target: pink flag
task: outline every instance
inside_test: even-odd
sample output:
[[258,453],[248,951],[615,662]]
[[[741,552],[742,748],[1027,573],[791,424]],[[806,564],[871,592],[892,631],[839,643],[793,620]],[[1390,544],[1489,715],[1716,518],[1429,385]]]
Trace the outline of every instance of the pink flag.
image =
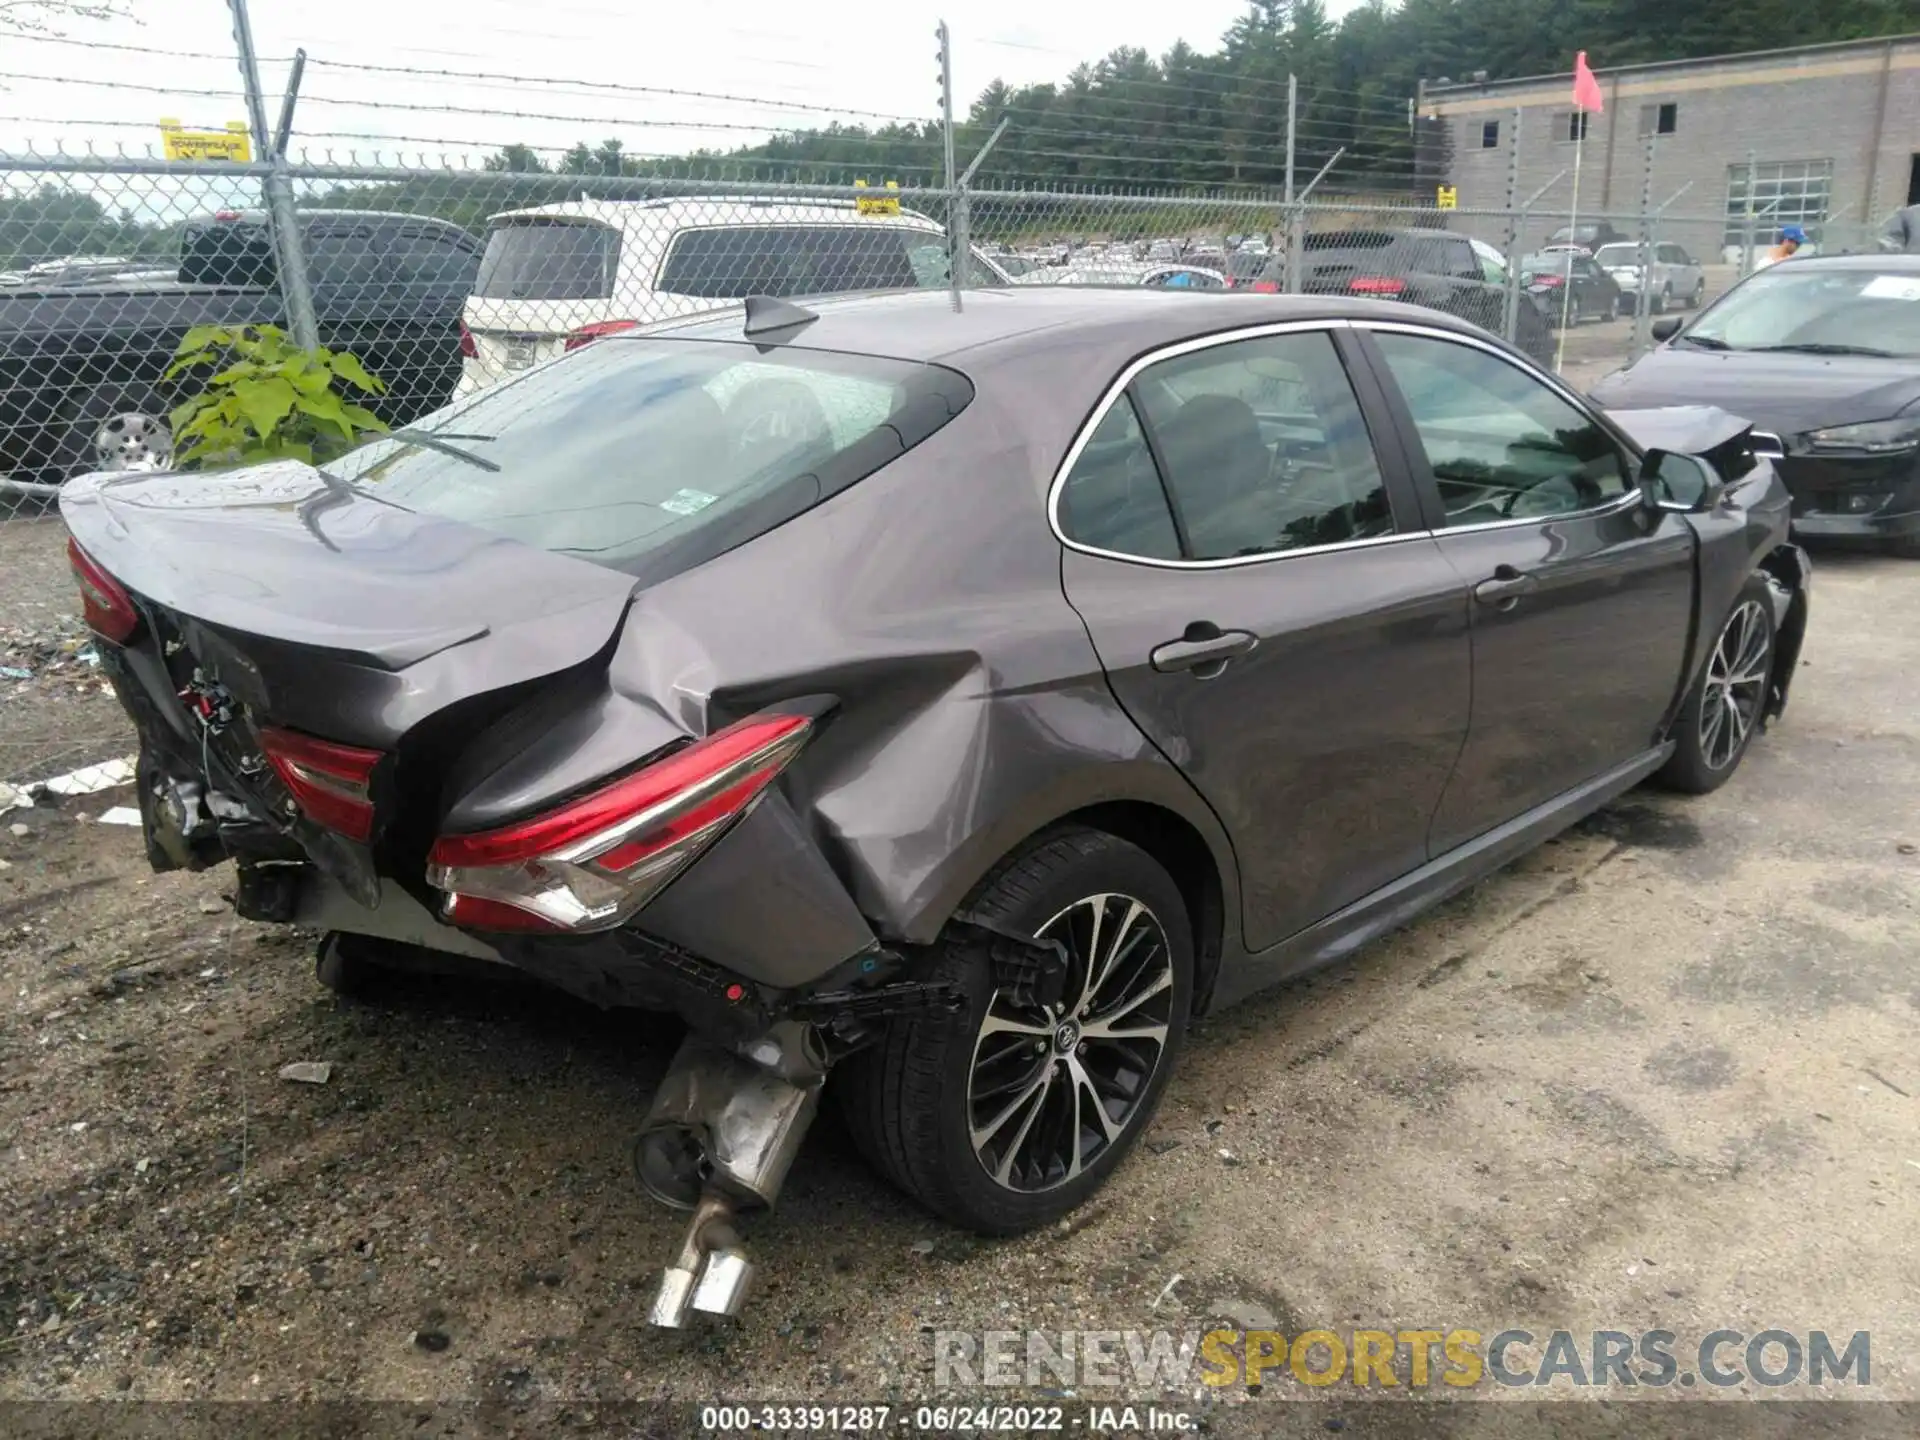
[[1604,102],[1600,85],[1589,66],[1586,51],[1581,51],[1576,56],[1573,91],[1573,106],[1579,110],[1597,113],[1604,110]]

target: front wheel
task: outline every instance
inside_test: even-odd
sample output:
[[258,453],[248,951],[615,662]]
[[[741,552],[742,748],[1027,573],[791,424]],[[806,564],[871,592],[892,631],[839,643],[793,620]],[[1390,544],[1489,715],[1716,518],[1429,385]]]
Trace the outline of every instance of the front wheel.
[[1047,1007],[1017,1005],[997,986],[977,950],[952,947],[924,978],[956,981],[968,999],[961,1014],[894,1025],[873,1048],[851,1057],[834,1075],[837,1094],[856,1142],[872,1164],[894,1183],[951,1222],[982,1234],[1014,1234],[1052,1222],[1102,1186],[1135,1142],[1156,1108],[1181,1045],[1193,989],[1194,947],[1186,905],[1166,871],[1139,847],[1104,832],[1075,827],[1047,834],[991,875],[966,912],[999,927],[1062,942],[1070,961],[1063,1002]]
[[1698,309],[1704,302],[1706,288],[1704,278],[1701,278],[1696,284],[1689,298],[1688,305],[1690,309]]
[[1654,778],[1665,787],[1685,793],[1702,794],[1715,790],[1731,777],[1760,728],[1767,700],[1774,658],[1775,632],[1770,593],[1764,578],[1755,576],[1742,588],[1717,637],[1711,654],[1675,724],[1676,751]]

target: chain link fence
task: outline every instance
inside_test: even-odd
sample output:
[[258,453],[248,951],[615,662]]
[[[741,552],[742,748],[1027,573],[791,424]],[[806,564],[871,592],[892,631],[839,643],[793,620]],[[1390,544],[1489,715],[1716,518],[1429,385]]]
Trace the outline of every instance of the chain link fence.
[[[1552,196],[1512,209],[1440,209],[1445,189],[1410,165],[1394,174],[1398,125],[1286,87],[1288,116],[1321,116],[1284,129],[1268,185],[1126,184],[1125,136],[1044,132],[954,184],[947,165],[872,167],[855,160],[805,165],[624,154],[616,142],[558,152],[452,141],[404,160],[360,154],[351,135],[237,164],[61,151],[0,155],[0,781],[28,781],[123,752],[129,731],[98,672],[66,567],[56,498],[64,481],[86,471],[169,468],[177,458],[172,415],[201,382],[168,374],[183,338],[197,326],[281,326],[299,341],[353,354],[379,383],[366,406],[391,428],[616,331],[675,319],[754,295],[782,297],[919,287],[1089,285],[1375,297],[1431,307],[1478,323],[1583,387],[1650,347],[1655,321],[1709,304],[1775,242],[1778,226],[1708,195],[1695,208],[1570,216]],[[1080,178],[1035,181],[1036,140],[1076,149]],[[1814,237],[1819,248],[1871,248],[1867,227],[1835,220]],[[1350,145],[1381,155],[1360,172],[1338,168]],[[994,142],[968,126],[958,165]],[[387,109],[431,110],[388,92]]]

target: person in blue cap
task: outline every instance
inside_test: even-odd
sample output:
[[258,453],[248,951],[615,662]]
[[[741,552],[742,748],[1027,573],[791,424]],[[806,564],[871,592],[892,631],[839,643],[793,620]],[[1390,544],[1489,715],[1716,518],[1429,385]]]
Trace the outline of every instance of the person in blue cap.
[[1803,227],[1791,224],[1781,227],[1779,243],[1764,257],[1763,264],[1770,264],[1790,258],[1808,241]]

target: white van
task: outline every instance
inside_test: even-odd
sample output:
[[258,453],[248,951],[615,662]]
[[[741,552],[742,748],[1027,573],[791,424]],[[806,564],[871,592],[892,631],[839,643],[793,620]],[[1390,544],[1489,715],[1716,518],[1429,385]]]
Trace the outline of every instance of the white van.
[[[854,202],[768,200],[734,197],[687,197],[641,201],[577,200],[494,215],[473,291],[463,308],[463,375],[457,393],[468,394],[604,334],[704,310],[751,295],[785,297],[884,289],[945,287],[950,279],[944,228],[926,216],[894,206],[890,213],[863,213]],[[1005,273],[974,249],[968,285],[1007,285]]]

